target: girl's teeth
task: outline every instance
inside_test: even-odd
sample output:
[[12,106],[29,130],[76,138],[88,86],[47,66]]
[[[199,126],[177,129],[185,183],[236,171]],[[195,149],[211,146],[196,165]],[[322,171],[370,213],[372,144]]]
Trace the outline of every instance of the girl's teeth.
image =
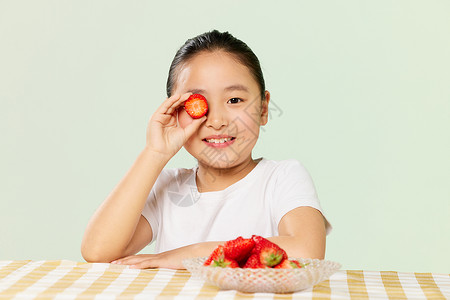
[[222,143],[230,141],[233,138],[222,138],[220,139],[208,139],[207,142],[212,143]]

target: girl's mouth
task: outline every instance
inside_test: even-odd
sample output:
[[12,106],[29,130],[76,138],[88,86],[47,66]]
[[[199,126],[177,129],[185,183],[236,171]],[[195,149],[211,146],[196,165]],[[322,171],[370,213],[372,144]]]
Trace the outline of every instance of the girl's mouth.
[[206,138],[202,140],[207,146],[217,148],[221,148],[226,147],[230,145],[235,142],[235,137],[224,137],[220,138]]

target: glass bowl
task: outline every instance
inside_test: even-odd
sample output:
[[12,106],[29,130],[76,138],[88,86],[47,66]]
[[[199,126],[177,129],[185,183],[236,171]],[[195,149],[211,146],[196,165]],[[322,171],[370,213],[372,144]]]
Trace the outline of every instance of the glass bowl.
[[202,266],[207,257],[197,257],[183,260],[183,264],[192,275],[203,279],[207,282],[220,288],[227,290],[231,289],[243,292],[252,293],[289,293],[306,289],[327,279],[338,270],[342,267],[339,263],[330,261],[315,259],[289,258],[294,259],[307,266],[296,269],[277,269],[269,268],[261,269],[239,268],[226,268],[207,266]]

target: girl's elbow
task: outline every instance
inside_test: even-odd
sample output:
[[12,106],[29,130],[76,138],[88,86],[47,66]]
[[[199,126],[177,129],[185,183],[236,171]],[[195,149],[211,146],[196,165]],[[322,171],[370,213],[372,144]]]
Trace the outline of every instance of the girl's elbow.
[[316,253],[310,258],[317,259],[323,260],[325,257],[325,253]]
[[104,251],[104,249],[102,249],[90,246],[83,243],[81,247],[81,254],[85,261],[89,263],[109,263],[114,260],[114,258],[110,258]]
[[300,242],[298,242],[293,250],[294,250],[293,257],[317,259],[323,260],[325,257],[325,251],[326,247],[324,242],[313,244],[306,245]]

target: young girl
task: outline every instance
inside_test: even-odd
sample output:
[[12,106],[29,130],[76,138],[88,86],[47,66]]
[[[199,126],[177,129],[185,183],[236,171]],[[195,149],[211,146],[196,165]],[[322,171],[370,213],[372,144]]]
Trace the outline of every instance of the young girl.
[[[217,245],[240,236],[249,237],[254,234],[264,236],[284,249],[290,257],[324,258],[326,234],[331,228],[322,213],[312,180],[303,166],[297,160],[274,161],[263,158],[253,159],[252,150],[257,141],[260,129],[268,120],[270,93],[266,91],[263,76],[258,59],[248,46],[227,32],[222,33],[215,30],[188,40],[177,52],[170,68],[167,84],[167,98],[151,117],[147,130],[146,145],[129,171],[94,214],[87,227],[82,244],[82,255],[88,262],[108,262],[127,265],[136,268],[183,268],[182,260],[189,257],[208,256]],[[199,93],[207,98],[209,109],[206,115],[198,119],[191,118],[183,108],[184,103],[192,93]],[[169,161],[182,147],[198,160],[198,165],[191,169],[163,169]],[[147,245],[156,240],[155,254],[134,255]]]

